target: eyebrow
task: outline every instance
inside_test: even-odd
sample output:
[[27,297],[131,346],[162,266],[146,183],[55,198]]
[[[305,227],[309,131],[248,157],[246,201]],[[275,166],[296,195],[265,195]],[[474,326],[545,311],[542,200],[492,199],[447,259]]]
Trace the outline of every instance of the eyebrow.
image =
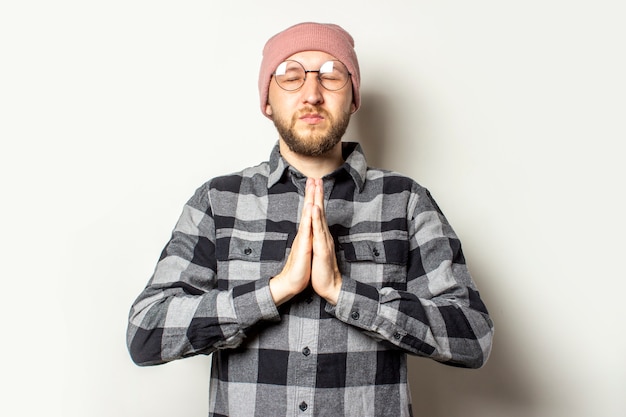
[[320,72],[332,72],[334,69],[334,61],[330,60],[325,62],[324,62],[319,69]]
[[281,75],[285,74],[287,65],[287,62],[282,62],[276,69],[274,73],[277,75]]

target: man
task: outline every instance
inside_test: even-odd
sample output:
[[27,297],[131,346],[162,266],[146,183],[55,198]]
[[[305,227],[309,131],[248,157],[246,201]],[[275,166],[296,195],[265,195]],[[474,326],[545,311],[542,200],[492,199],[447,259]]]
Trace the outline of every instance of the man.
[[350,118],[360,105],[360,74],[352,37],[337,25],[306,23],[287,28],[266,43],[259,79],[262,112],[274,122],[280,137],[268,161],[234,174],[213,179],[204,184],[187,203],[149,283],[131,308],[127,343],[133,360],[140,365],[158,364],[194,355],[213,353],[210,389],[210,416],[412,416],[406,364],[407,352],[452,365],[475,368],[483,365],[490,353],[493,327],[485,307],[468,272],[459,240],[427,191],[412,180],[392,172],[368,168],[359,144],[340,142]]

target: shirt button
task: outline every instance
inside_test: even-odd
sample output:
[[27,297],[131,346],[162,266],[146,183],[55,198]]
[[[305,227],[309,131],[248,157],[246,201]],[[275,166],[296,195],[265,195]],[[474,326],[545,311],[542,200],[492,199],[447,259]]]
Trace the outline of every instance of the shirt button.
[[381,254],[380,253],[377,248],[374,248],[373,251],[374,256],[377,257]]
[[252,249],[251,248],[247,248],[244,250],[244,254],[246,255],[250,255],[252,253]]
[[352,319],[357,320],[360,318],[360,314],[356,311],[352,312],[351,315]]
[[397,332],[393,334],[394,339],[398,340],[401,339],[402,336],[401,335],[399,332]]
[[302,350],[302,354],[305,356],[309,356],[311,352],[309,348],[307,347],[306,347]]
[[299,406],[299,407],[301,411],[306,411],[308,407],[307,403],[303,401]]

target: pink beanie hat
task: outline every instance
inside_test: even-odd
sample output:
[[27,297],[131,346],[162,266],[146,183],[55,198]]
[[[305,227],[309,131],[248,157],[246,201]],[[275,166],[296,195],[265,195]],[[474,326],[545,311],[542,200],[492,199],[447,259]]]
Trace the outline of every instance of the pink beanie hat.
[[268,96],[269,84],[273,73],[279,64],[295,53],[306,51],[321,51],[332,55],[346,65],[351,75],[353,90],[353,101],[357,110],[360,105],[360,96],[359,92],[360,80],[360,72],[357,58],[354,48],[354,41],[351,35],[338,25],[307,22],[292,26],[270,38],[265,45],[258,83],[260,98],[260,104],[262,113],[267,116],[265,112]]

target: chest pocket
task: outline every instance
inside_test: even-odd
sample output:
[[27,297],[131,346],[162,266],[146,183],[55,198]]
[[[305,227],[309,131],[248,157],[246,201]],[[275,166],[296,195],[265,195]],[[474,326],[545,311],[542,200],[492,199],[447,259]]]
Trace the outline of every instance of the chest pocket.
[[252,281],[273,276],[281,271],[284,263],[288,240],[288,233],[272,232],[267,233],[253,232],[230,229],[217,229],[216,234],[216,255],[218,271],[218,287],[225,288],[240,284],[244,281]]
[[408,232],[395,230],[381,233],[361,233],[342,236],[337,237],[340,248],[338,255],[338,261],[341,272],[356,280],[376,286],[380,288],[388,286],[401,290],[406,288],[407,262],[409,249]]

